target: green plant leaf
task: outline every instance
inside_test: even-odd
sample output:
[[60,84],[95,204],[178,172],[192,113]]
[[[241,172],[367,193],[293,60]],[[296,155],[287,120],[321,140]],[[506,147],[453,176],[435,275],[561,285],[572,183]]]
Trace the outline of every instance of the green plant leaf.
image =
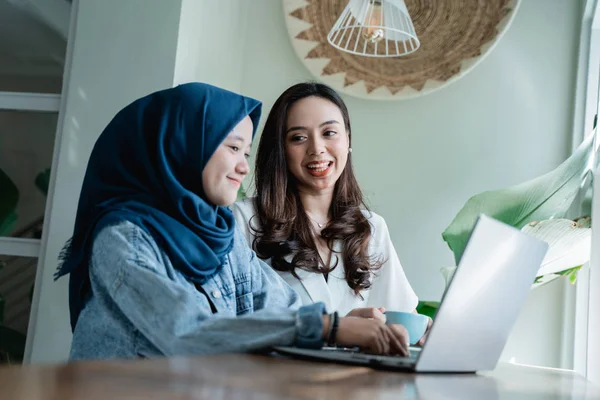
[[591,217],[589,216],[585,216],[587,217],[582,217],[575,220],[574,222],[581,228],[591,228]]
[[440,302],[430,301],[419,301],[419,302],[416,308],[417,313],[428,316],[433,319],[434,319],[436,313],[439,308],[440,304]]
[[562,276],[568,276],[575,272],[579,271],[582,267],[582,265],[581,265],[562,271],[558,272],[555,274]]
[[484,214],[520,229],[531,221],[536,221],[564,217],[578,192],[585,177],[590,172],[595,160],[593,153],[594,134],[588,136],[575,152],[565,161],[551,172],[531,180],[509,188],[484,192],[470,198],[441,236],[452,251],[457,264],[461,257],[471,232],[479,215]]
[[448,287],[457,267],[444,267],[440,269],[440,271],[444,278],[445,282],[445,289],[447,290]]
[[574,221],[566,219],[553,219],[552,220],[538,221],[532,222],[523,227],[522,231],[532,236],[549,244],[549,249],[544,258],[538,272],[538,276],[547,275],[564,271],[570,271],[572,268],[583,265],[589,261],[591,253],[591,228]]
[[564,271],[557,272],[556,275],[560,276],[564,276],[568,278],[571,284],[575,284],[577,279],[577,275],[583,266],[579,264],[579,266],[574,267]]
[[581,270],[582,266],[575,266],[577,267],[570,268],[566,270],[554,273],[536,277],[536,279],[534,282],[533,289],[563,277],[567,277],[572,285],[573,284],[576,283],[577,275],[580,270]]
[[[577,274],[584,264],[589,262],[591,251],[591,237],[590,218],[580,218],[575,221],[564,219],[555,219],[532,222],[523,227],[522,231],[538,239],[545,241],[549,244],[549,249],[543,260],[532,288],[539,287],[562,277],[567,277],[572,284],[576,282]],[[447,289],[456,267],[444,267],[439,270],[444,278]]]
[[18,218],[17,214],[14,212],[10,213],[0,220],[0,236],[4,236],[6,235],[13,230]]
[[570,283],[573,284],[575,284],[576,283],[578,270],[574,270],[568,275]]
[[0,235],[5,235],[12,230],[17,220],[17,215],[15,211],[19,200],[19,193],[18,189],[11,179],[0,168]]

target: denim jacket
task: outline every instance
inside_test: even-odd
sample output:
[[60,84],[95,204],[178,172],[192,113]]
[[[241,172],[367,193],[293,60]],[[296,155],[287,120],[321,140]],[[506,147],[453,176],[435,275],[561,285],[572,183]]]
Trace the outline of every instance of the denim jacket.
[[133,223],[126,221],[103,228],[94,240],[90,262],[91,293],[80,315],[73,334],[70,359],[102,359],[148,357],[254,351],[277,345],[291,345],[314,348],[321,348],[322,315],[325,311],[323,302],[300,307],[300,298],[270,267],[256,257],[247,245],[240,231],[236,231],[233,247],[221,271],[198,288],[174,268],[169,259],[150,235]]

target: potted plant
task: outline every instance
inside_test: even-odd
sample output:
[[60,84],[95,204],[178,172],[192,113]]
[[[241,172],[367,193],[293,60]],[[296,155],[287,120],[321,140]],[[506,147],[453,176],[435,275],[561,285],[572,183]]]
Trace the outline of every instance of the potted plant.
[[[564,276],[575,284],[578,271],[589,261],[591,249],[591,182],[593,170],[597,164],[596,131],[593,131],[569,158],[552,171],[539,177],[512,187],[484,192],[470,198],[441,236],[454,254],[455,263],[458,264],[478,216],[484,214],[517,228],[549,244],[549,249],[532,287],[537,287]],[[433,316],[439,306],[439,302],[421,302],[417,311]],[[441,268],[447,286],[456,267]]]

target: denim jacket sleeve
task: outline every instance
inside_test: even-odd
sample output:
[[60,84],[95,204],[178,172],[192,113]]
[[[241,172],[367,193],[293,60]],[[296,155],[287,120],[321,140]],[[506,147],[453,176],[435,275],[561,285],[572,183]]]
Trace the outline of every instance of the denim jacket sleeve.
[[[90,270],[92,289],[104,292],[125,319],[165,356],[175,355],[254,351],[278,345],[296,345],[302,347],[321,347],[322,315],[325,311],[322,302],[299,308],[299,299],[289,286],[269,267],[256,258],[245,244],[242,256],[248,257],[244,266],[234,266],[226,263],[224,269],[230,268],[220,279],[226,280],[233,268],[242,268],[243,272],[253,277],[252,288],[253,303],[251,311],[236,317],[235,308],[224,304],[216,304],[218,313],[212,314],[207,294],[198,290],[178,273],[150,235],[136,225],[126,222],[100,230],[94,242]],[[237,298],[233,292],[233,304]],[[233,277],[230,284],[235,287]]]

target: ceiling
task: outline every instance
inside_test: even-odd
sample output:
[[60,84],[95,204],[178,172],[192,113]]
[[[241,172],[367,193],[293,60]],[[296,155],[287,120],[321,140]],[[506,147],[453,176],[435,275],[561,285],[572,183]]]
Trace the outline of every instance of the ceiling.
[[0,76],[9,77],[62,77],[63,72],[70,15],[70,2],[66,0],[0,0]]

